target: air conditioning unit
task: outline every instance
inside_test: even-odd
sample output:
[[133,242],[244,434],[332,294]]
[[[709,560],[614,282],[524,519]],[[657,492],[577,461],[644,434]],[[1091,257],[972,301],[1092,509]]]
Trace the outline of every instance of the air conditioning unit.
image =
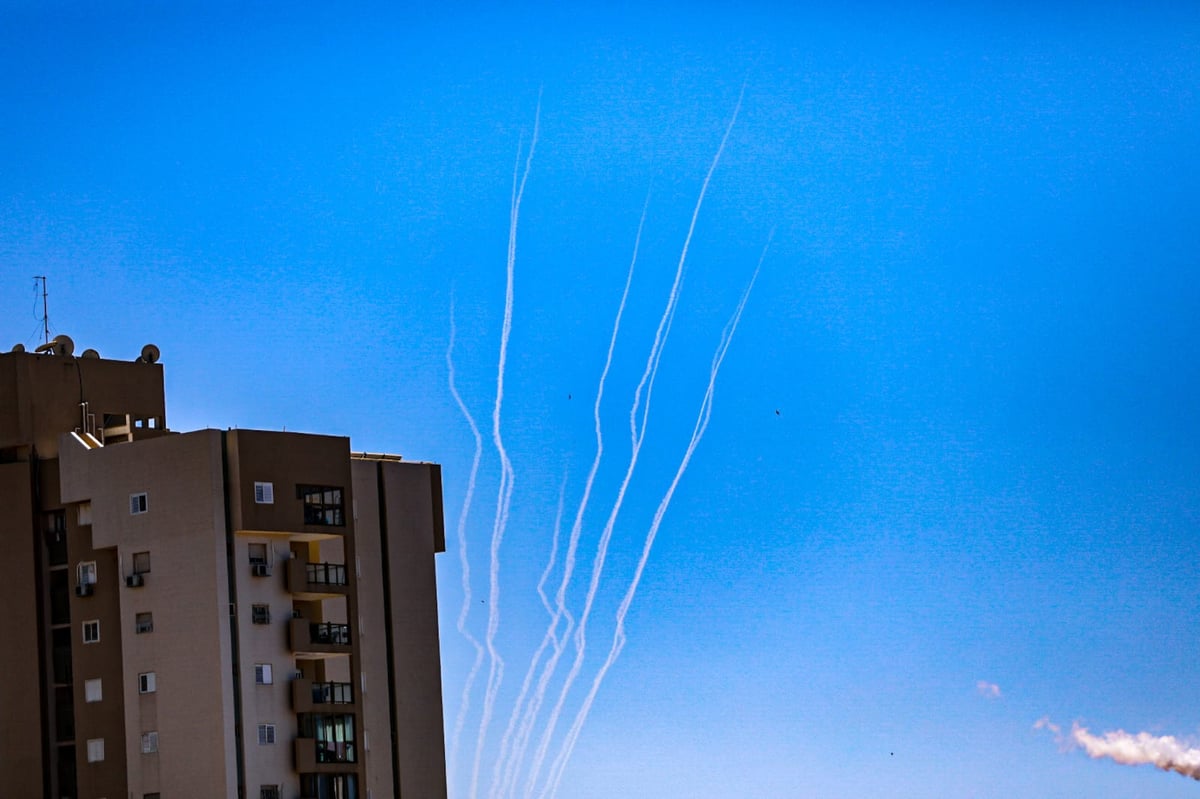
[[125,580],[126,586],[131,588],[144,586],[144,578],[142,574],[138,573],[133,573],[126,576]]
[[79,597],[84,597],[93,595],[94,591],[94,585],[89,583],[85,583],[79,584],[75,587],[75,594]]
[[263,577],[270,576],[271,572],[268,564],[262,563],[252,564],[252,575],[258,577]]

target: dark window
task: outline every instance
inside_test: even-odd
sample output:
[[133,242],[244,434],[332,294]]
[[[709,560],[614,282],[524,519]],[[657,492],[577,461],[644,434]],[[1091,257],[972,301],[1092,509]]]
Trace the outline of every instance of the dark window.
[[269,605],[263,604],[254,604],[252,607],[252,624],[270,624],[270,614]]
[[300,737],[314,739],[316,750],[316,763],[356,763],[356,749],[354,741],[354,716],[350,714],[301,714],[300,719]]
[[56,684],[70,684],[73,680],[71,638],[71,630],[67,628],[60,628],[52,631],[53,661],[54,680]]
[[135,632],[138,634],[149,633],[153,631],[153,620],[152,613],[147,612],[136,614],[135,623]]
[[55,689],[55,716],[57,741],[62,742],[73,740],[75,736],[73,690],[71,686],[60,686]]
[[133,554],[133,573],[138,574],[145,574],[151,572],[150,561],[150,554],[147,550],[146,552],[138,552]]
[[65,565],[68,561],[67,550],[65,515],[65,511],[59,510],[44,514],[44,524],[45,536],[49,554],[49,562],[51,566]]
[[68,570],[61,569],[50,572],[51,623],[55,625],[66,624],[70,622],[70,600],[71,588],[68,576]]
[[358,799],[356,775],[350,774],[301,774],[301,795],[317,799]]
[[276,785],[264,785],[260,787],[260,799],[281,799],[280,786]]
[[344,526],[343,491],[341,487],[333,487],[302,485],[298,487],[298,497],[302,500],[304,509],[304,521],[305,525]]

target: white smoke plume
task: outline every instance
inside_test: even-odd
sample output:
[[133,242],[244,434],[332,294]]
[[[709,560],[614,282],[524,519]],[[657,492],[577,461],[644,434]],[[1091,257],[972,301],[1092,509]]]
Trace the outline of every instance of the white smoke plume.
[[450,309],[450,333],[446,356],[450,392],[469,425],[475,444],[474,453],[468,480],[468,485],[458,522],[457,530],[462,581],[463,601],[457,621],[458,632],[471,644],[475,651],[475,657],[462,690],[459,709],[453,730],[449,758],[451,780],[455,772],[461,735],[469,709],[470,693],[481,666],[484,653],[482,644],[467,628],[467,621],[472,602],[472,598],[466,529],[468,515],[475,491],[482,451],[482,437],[477,425],[456,387],[453,354],[456,337],[454,302],[452,294]]
[[1077,723],[1073,723],[1069,735],[1064,737],[1060,727],[1044,717],[1035,723],[1035,729],[1046,729],[1054,733],[1058,741],[1066,746],[1082,748],[1092,759],[1110,759],[1119,764],[1132,766],[1152,765],[1161,770],[1172,772],[1200,781],[1200,748],[1184,742],[1172,736],[1156,736],[1147,732],[1129,733],[1120,729],[1095,735]]
[[[515,720],[521,717],[511,755],[504,764],[504,778],[492,795],[502,795],[515,779],[537,716],[540,710],[548,682],[563,651],[563,643],[556,631],[564,617],[567,625],[562,638],[569,634],[575,621],[566,609],[566,594],[574,569],[584,516],[604,451],[600,414],[605,385],[611,366],[616,343],[633,279],[650,199],[648,190],[635,238],[632,255],[623,292],[615,317],[604,366],[600,377],[593,409],[596,444],[596,452],[586,479],[583,492],[570,533],[562,579],[556,595],[556,606],[542,641],[531,661],[507,729],[503,737],[498,765],[504,761]],[[526,701],[528,685],[553,638],[553,653],[538,682],[533,696]]]
[[709,380],[691,438],[673,479],[657,509],[646,537],[634,576],[617,611],[613,639],[608,654],[596,673],[591,686],[553,761],[544,787],[540,795],[541,799],[555,796],[583,727],[604,678],[619,656],[626,642],[625,620],[636,593],[660,526],[680,481],[686,471],[691,459],[707,428],[711,417],[715,383],[774,236],[772,229],[751,279],[723,333],[713,358]]
[[[485,645],[489,659],[489,669],[476,745],[469,796],[473,799],[477,796],[481,759],[496,700],[504,676],[504,663],[495,644],[500,622],[499,577],[499,552],[508,521],[514,482],[513,468],[501,435],[501,412],[504,395],[504,382],[508,343],[511,332],[514,300],[514,277],[519,211],[538,139],[541,102],[539,94],[530,146],[519,185],[515,166],[506,267],[506,298],[498,362],[496,395],[492,416],[492,438],[500,459],[501,473],[490,551],[488,624],[485,637]],[[518,149],[518,166],[520,162],[520,153]]]
[[[569,693],[580,673],[586,654],[586,629],[604,568],[609,544],[631,479],[635,469],[647,427],[652,395],[659,365],[673,323],[690,246],[707,191],[740,112],[745,93],[743,85],[728,124],[701,186],[678,263],[673,284],[641,379],[635,391],[634,401],[630,412],[631,454],[627,470],[597,546],[589,587],[574,638],[576,656],[560,690],[558,698],[548,717],[527,778],[526,797],[532,793]],[[640,430],[636,422],[644,388],[645,394]]]
[[1001,697],[1002,693],[1000,687],[996,684],[983,680],[979,680],[976,684],[977,693],[986,698],[991,699],[997,699]]

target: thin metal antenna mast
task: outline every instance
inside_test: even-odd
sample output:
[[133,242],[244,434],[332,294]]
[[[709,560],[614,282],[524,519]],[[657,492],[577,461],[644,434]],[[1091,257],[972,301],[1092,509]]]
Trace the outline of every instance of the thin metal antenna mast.
[[34,276],[35,281],[41,280],[43,304],[43,317],[42,317],[44,333],[44,343],[48,344],[50,340],[48,320],[48,305],[47,280],[47,276]]

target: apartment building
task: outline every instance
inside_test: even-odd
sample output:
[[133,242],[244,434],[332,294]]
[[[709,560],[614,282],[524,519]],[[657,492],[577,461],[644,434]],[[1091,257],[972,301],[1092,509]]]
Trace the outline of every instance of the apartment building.
[[434,555],[445,550],[440,468],[391,456],[353,453],[345,437],[244,430],[171,432],[166,424],[163,371],[152,346],[134,361],[104,360],[91,350],[76,358],[71,341],[62,336],[42,353],[0,353],[0,540],[8,557],[9,579],[0,582],[0,605],[8,614],[6,645],[0,655],[0,763],[5,796],[98,799],[193,797],[340,799],[446,796],[446,788]]

